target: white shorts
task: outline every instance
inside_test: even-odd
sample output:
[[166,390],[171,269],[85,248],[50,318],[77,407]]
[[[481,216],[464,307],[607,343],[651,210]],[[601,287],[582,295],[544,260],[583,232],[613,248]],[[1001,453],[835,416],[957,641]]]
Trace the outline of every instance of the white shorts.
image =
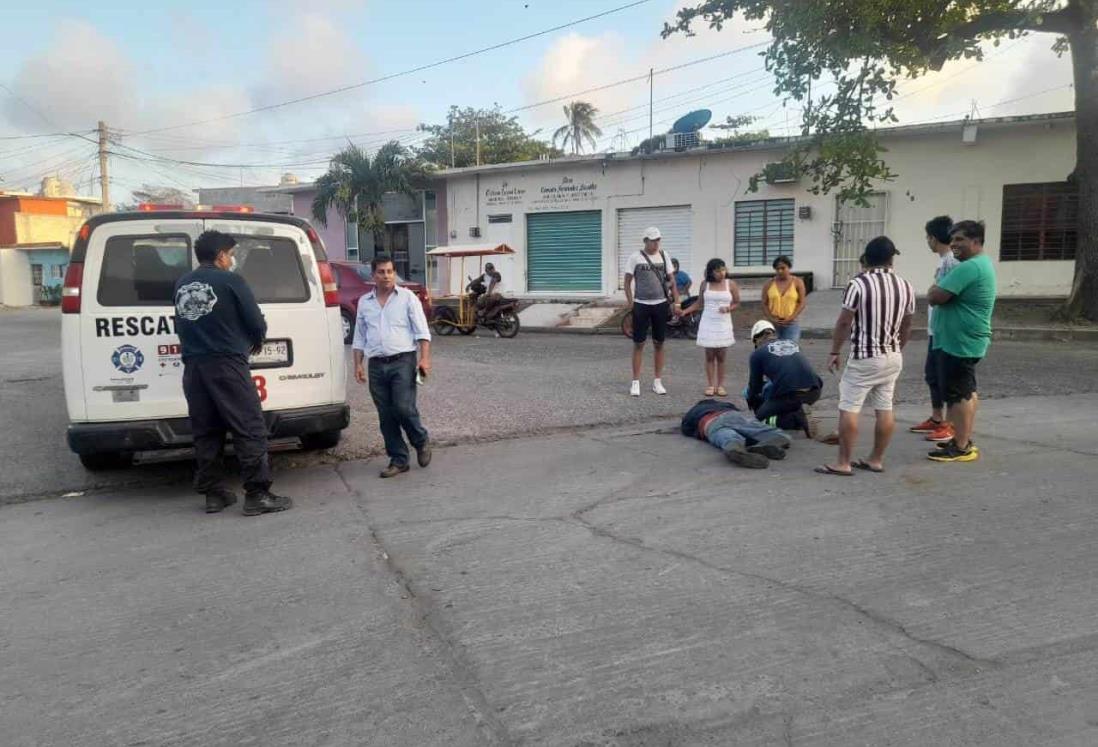
[[895,385],[903,367],[903,358],[901,352],[891,352],[881,356],[863,359],[849,358],[839,383],[839,410],[858,414],[865,404],[874,410],[887,411],[892,410]]

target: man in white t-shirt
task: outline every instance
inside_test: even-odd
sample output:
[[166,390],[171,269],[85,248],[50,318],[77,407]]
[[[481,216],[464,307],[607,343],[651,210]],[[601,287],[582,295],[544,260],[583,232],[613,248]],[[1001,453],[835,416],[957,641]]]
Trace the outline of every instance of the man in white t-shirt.
[[[928,419],[912,427],[911,432],[927,434],[926,439],[937,442],[950,440],[954,436],[952,425],[943,417],[944,401],[938,378],[938,363],[941,351],[934,348],[933,328],[934,306],[928,306],[927,326],[928,346],[924,374],[931,396],[932,413]],[[959,263],[950,246],[950,232],[953,222],[950,216],[938,216],[927,222],[925,226],[928,248],[939,257],[933,280],[936,285]]]
[[671,279],[673,272],[671,261],[660,248],[661,234],[657,227],[649,227],[643,234],[644,250],[635,252],[627,262],[624,283],[628,312],[633,315],[633,340],[631,396],[640,396],[640,375],[642,366],[644,346],[651,328],[654,347],[654,378],[652,388],[656,394],[663,395],[667,393],[661,379],[665,356],[663,346],[666,336],[667,324],[672,312],[672,300],[676,311],[680,305],[678,291]]

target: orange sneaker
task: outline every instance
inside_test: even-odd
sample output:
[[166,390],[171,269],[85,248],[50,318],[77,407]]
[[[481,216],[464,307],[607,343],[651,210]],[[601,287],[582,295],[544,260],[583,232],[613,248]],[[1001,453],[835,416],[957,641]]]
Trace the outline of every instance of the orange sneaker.
[[942,427],[944,421],[937,421],[931,418],[929,418],[922,422],[912,427],[908,430],[913,433],[930,433]]
[[951,440],[954,436],[954,429],[951,423],[944,422],[935,430],[928,433],[925,437],[926,440],[935,442]]

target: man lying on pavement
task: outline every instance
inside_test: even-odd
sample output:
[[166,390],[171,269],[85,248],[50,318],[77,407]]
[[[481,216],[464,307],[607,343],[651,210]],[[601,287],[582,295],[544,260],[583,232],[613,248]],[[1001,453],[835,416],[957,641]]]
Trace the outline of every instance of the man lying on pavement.
[[767,468],[770,460],[784,459],[786,450],[791,444],[791,438],[780,430],[741,412],[730,402],[713,399],[704,399],[694,405],[682,418],[681,429],[683,435],[706,440],[722,451],[729,462],[750,468]]

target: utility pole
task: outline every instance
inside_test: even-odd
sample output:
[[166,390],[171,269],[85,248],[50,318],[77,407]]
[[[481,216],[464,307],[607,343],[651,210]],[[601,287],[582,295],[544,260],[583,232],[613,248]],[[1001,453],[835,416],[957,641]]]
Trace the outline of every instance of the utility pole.
[[449,116],[450,151],[451,153],[451,167],[454,168],[456,164],[455,158],[454,145],[453,116],[453,112],[451,109]]
[[481,165],[481,144],[480,139],[479,116],[477,116],[476,121],[476,165],[479,166]]
[[649,138],[653,138],[653,99],[654,77],[654,69],[650,67],[650,91],[649,114]]
[[110,212],[109,176],[108,171],[108,129],[106,125],[103,121],[98,121],[98,150],[100,171],[101,197],[102,208],[103,212]]

